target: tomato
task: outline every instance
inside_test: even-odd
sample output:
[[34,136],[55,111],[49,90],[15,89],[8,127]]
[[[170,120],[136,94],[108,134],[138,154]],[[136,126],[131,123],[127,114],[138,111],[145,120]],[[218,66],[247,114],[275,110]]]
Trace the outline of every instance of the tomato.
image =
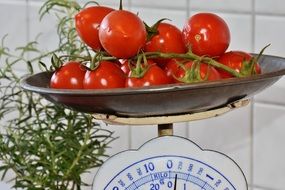
[[179,69],[181,69],[179,65],[179,64],[176,63],[180,60],[174,59],[170,59],[166,64],[164,68],[164,72],[165,71],[167,76],[168,76],[170,81],[172,82],[170,83],[174,83],[178,82],[175,78],[176,74]]
[[[250,62],[253,57],[248,53],[247,52],[239,51],[230,51],[220,56],[217,61],[231,68],[240,73],[241,72],[245,72],[247,71],[243,71],[243,65]],[[234,76],[227,72],[223,70],[219,69],[220,75],[221,73],[222,78],[230,78],[234,77]],[[250,70],[249,72],[253,74],[260,74],[261,73],[261,69],[259,64],[257,62],[254,67],[254,69],[253,73]]]
[[110,13],[105,17],[101,23],[99,31],[99,38],[101,43],[103,47],[109,54],[118,58],[129,58],[135,56],[141,49],[145,45],[147,37],[146,29],[142,20],[136,15],[128,11],[122,10],[118,10]]
[[113,9],[108,7],[100,6],[94,6],[86,8],[85,8],[75,15],[75,27],[78,34],[84,43],[85,43],[94,50],[98,51],[102,49],[101,42],[100,44],[98,32],[99,34],[99,29],[101,22],[106,15],[111,12],[115,10]]
[[83,87],[83,81],[85,74],[86,70],[82,64],[81,66],[81,63],[73,61],[71,61],[66,63],[53,73],[53,74],[50,81],[50,86],[51,88],[62,89],[82,89]]
[[[144,48],[146,52],[153,52],[172,53],[186,53],[187,51],[186,47],[184,44],[182,36],[182,32],[175,26],[171,24],[165,23],[159,23],[158,27],[157,28],[158,34],[152,37],[146,44]],[[159,62],[165,63],[169,60],[161,60]]]
[[126,87],[136,87],[153,86],[158,85],[169,84],[170,82],[170,81],[166,74],[160,67],[155,64],[150,64],[143,76],[139,77],[132,77],[132,70],[129,74],[129,76],[126,81]]
[[98,66],[95,70],[87,71],[84,78],[83,84],[85,89],[105,89],[116,88],[120,88],[124,87],[125,83],[125,75],[121,69],[117,66],[117,64],[107,61],[101,61]]
[[225,21],[220,17],[214,14],[210,13],[199,13],[189,18],[184,27],[182,31],[184,42],[187,47],[191,48],[192,52],[200,56],[205,55],[212,57],[218,56],[224,53],[228,47],[230,43],[230,31]]
[[[184,68],[180,66],[176,62],[172,61],[167,64],[171,64],[172,66],[171,74],[173,78],[176,82],[180,82],[189,83],[203,81],[211,81],[218,80],[222,79],[218,71],[213,67],[205,63],[201,63],[199,64],[197,63],[194,65],[193,61],[181,62],[182,65],[184,65]],[[174,64],[178,65],[179,66],[173,66]],[[196,75],[199,74],[201,75]]]
[[121,70],[128,76],[128,75],[130,71],[130,64],[128,59],[120,59],[119,61],[121,65],[120,66]]

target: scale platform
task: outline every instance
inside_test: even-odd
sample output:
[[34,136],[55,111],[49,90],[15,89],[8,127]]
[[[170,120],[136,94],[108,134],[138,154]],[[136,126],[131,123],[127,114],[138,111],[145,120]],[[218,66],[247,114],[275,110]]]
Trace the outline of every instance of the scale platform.
[[226,105],[226,106],[209,110],[203,112],[191,113],[187,113],[178,115],[164,116],[137,117],[122,117],[114,115],[102,114],[93,114],[93,117],[98,120],[102,121],[108,124],[117,125],[137,125],[135,126],[144,125],[158,125],[158,132],[159,136],[169,135],[173,135],[173,123],[176,123],[193,121],[205,119],[222,115],[230,111],[246,106],[250,103],[250,100],[246,99],[244,100],[240,100]]
[[189,84],[174,84],[154,87],[101,90],[62,90],[49,88],[49,83],[52,73],[39,73],[25,78],[20,82],[23,89],[40,94],[48,100],[74,110],[92,114],[95,118],[111,124],[130,125],[147,125],[154,124],[158,125],[159,137],[151,140],[137,150],[128,150],[111,157],[102,165],[95,177],[92,190],[248,190],[247,182],[242,171],[235,161],[223,154],[212,150],[204,150],[190,140],[181,137],[173,136],[173,123],[184,122],[215,117],[247,105],[251,97],[271,86],[285,74],[285,58],[265,55],[259,60],[263,73],[251,77],[227,79],[218,81]]

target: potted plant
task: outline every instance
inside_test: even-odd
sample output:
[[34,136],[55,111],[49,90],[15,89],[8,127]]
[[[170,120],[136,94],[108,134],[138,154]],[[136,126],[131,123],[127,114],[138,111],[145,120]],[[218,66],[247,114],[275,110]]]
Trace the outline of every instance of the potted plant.
[[57,32],[58,30],[59,43],[58,48],[49,52],[44,52],[38,49],[38,45],[36,40],[29,43],[22,47],[17,47],[13,54],[5,45],[5,37],[3,37],[0,49],[0,121],[1,125],[0,144],[0,155],[2,178],[4,180],[7,172],[11,170],[15,174],[13,179],[9,179],[14,183],[14,188],[29,189],[51,189],[55,190],[64,189],[76,190],[89,185],[84,182],[81,175],[90,169],[101,165],[106,156],[106,149],[111,141],[115,139],[112,132],[101,128],[93,119],[91,115],[70,110],[63,107],[46,101],[40,96],[36,94],[22,90],[19,83],[23,76],[18,74],[14,69],[20,64],[25,64],[27,68],[27,74],[33,74],[35,69],[48,70],[53,69],[53,66],[43,63],[43,59],[51,57],[55,54],[68,55],[73,58],[82,53],[87,47],[79,41],[74,26],[73,16],[81,7],[76,1],[62,0],[48,0],[41,6],[39,17],[41,18],[49,13],[55,15],[58,19]]

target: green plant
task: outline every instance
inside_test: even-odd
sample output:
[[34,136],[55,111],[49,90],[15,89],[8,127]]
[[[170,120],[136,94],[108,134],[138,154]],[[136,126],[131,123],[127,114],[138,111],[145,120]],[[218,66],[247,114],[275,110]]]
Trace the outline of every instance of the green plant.
[[68,189],[72,190],[79,189],[85,185],[89,185],[82,181],[81,174],[88,172],[89,169],[100,166],[106,156],[106,150],[110,142],[114,140],[113,133],[107,130],[102,129],[93,119],[91,115],[69,110],[61,106],[46,101],[40,96],[31,92],[23,91],[19,85],[20,80],[23,76],[14,71],[17,66],[25,64],[27,67],[27,74],[33,74],[36,68],[47,70],[53,69],[52,66],[48,67],[42,62],[44,58],[50,57],[54,54],[65,55],[70,55],[73,59],[84,52],[88,52],[87,48],[79,41],[74,29],[73,16],[80,8],[79,4],[74,1],[66,0],[48,0],[42,7],[40,11],[40,18],[44,17],[48,13],[53,13],[59,19],[57,31],[59,39],[59,44],[57,49],[49,52],[43,52],[38,49],[37,41],[33,41],[22,47],[17,47],[13,54],[5,45],[5,36],[2,40],[0,48],[0,119],[1,126],[0,143],[0,159],[2,163],[0,169],[3,173],[2,180],[3,180],[8,170],[12,170],[15,174],[15,178],[11,180],[15,182],[14,188],[33,189],[51,189],[55,190],[64,189]]

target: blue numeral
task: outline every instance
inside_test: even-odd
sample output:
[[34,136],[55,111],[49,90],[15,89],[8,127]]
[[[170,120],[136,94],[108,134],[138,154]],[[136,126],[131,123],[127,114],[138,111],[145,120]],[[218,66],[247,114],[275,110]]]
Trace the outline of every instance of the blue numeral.
[[167,184],[168,188],[170,188],[174,185],[173,184],[170,180]]
[[150,186],[150,190],[159,190],[160,189],[160,185],[158,184],[152,184],[154,183],[150,184],[151,188]]
[[173,163],[172,160],[168,160],[167,163],[167,168],[170,169],[173,167]]
[[147,163],[149,164],[144,164],[144,166],[147,174],[149,171],[153,171],[155,168],[153,163],[151,162]]

